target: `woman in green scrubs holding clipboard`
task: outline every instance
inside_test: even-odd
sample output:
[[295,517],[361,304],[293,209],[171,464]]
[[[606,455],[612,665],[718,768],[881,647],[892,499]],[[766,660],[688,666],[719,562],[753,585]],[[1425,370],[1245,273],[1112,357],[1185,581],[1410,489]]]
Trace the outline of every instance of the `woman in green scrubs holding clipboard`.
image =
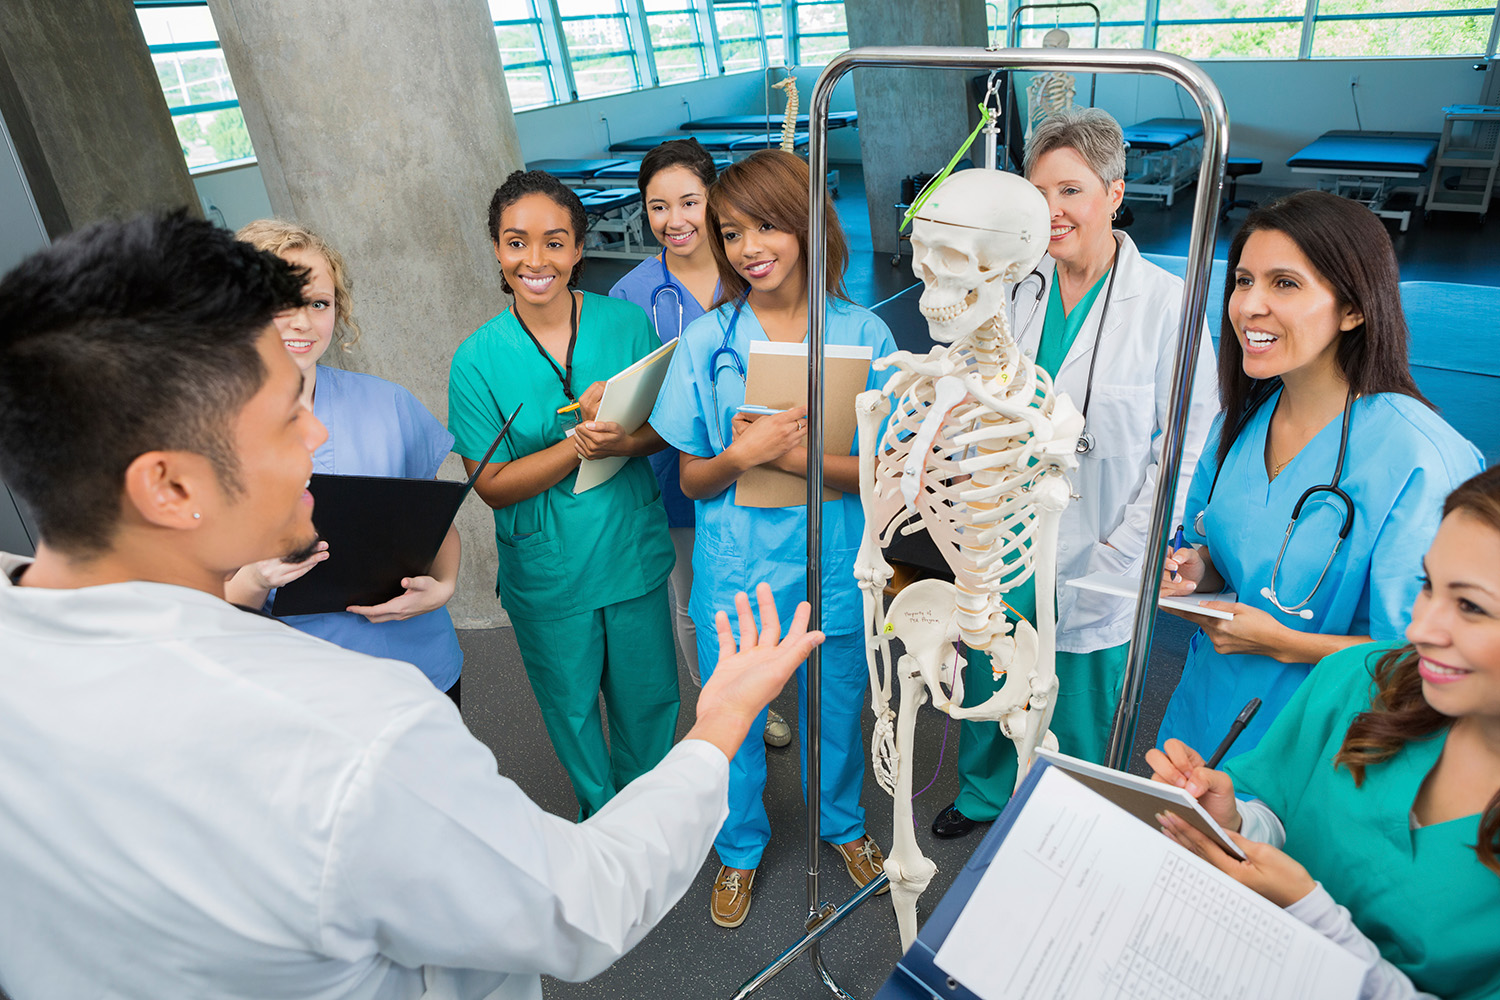
[[[633,435],[593,418],[605,381],[661,346],[645,312],[631,303],[575,290],[586,216],[576,195],[547,173],[515,171],[495,193],[489,209],[489,232],[513,306],[483,325],[456,350],[450,373],[449,420],[457,451],[471,474],[507,417],[521,409],[508,434],[474,489],[493,508],[499,561],[497,593],[511,618],[527,674],[555,751],[572,781],[581,820],[598,811],[617,791],[661,760],[673,746],[679,704],[677,662],[665,588],[674,557],[656,479],[645,456],[663,445],[648,423]],[[573,489],[581,459],[626,455],[630,460],[608,481],[578,494]],[[610,724],[607,744],[599,708],[601,692]]]
[[1190,829],[1170,825],[1167,833],[1237,879],[1375,965],[1361,995],[1389,998],[1435,995],[1450,1000],[1500,997],[1500,643],[1500,466],[1468,480],[1447,498],[1440,527],[1429,550],[1405,645],[1373,642],[1347,648],[1320,661],[1258,745],[1218,772],[1207,769],[1197,751],[1174,739],[1146,756],[1156,779],[1188,789],[1225,829],[1238,832],[1249,861],[1234,860]]

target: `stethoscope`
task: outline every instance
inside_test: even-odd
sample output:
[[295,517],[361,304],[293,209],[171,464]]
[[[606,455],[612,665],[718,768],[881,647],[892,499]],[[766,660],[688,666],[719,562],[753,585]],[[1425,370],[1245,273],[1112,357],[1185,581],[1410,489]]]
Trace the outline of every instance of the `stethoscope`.
[[[1312,486],[1302,494],[1295,505],[1273,568],[1269,585],[1260,589],[1260,594],[1281,611],[1308,620],[1314,617],[1314,612],[1306,607],[1316,594],[1340,548],[1353,527],[1354,509],[1352,499],[1339,486],[1346,456],[1354,394],[1352,390],[1347,394],[1343,411],[1339,449],[1332,481],[1328,484]],[[1276,581],[1285,551],[1305,504],[1318,493],[1327,493],[1342,501],[1344,512],[1342,524],[1336,541],[1314,587],[1304,599],[1290,606],[1284,605],[1276,595]],[[1204,520],[1207,505],[1211,504],[1219,475],[1223,466],[1215,471],[1205,508],[1195,516],[1195,529],[1201,537],[1205,537]],[[1250,417],[1271,393],[1267,392],[1246,413],[1235,433],[1247,423]]]
[[[1081,414],[1085,421],[1085,427],[1077,441],[1076,450],[1079,455],[1087,455],[1094,449],[1096,442],[1094,435],[1087,429],[1087,417],[1092,391],[1092,386],[1103,330],[1105,326],[1112,298],[1112,288],[1118,268],[1119,243],[1117,239],[1113,253],[1100,316],[1091,353],[1084,398]],[[1011,291],[1013,308],[1020,288],[1034,276],[1038,281],[1038,286],[1030,312],[1025,323],[1017,328],[1023,331],[1029,327],[1042,300],[1046,294],[1047,284],[1045,276],[1037,269],[1033,269],[1030,273],[1014,286]]]
[[[719,373],[726,368],[738,377],[742,385],[746,384],[746,368],[742,357],[731,344],[741,312],[747,301],[747,295],[742,295],[734,302],[734,308],[719,345],[710,355],[711,387],[715,432],[719,440],[719,452],[724,452],[725,446],[721,422],[722,416],[717,388]],[[728,364],[723,362],[727,356]]]
[[[655,287],[651,294],[651,316],[661,343],[666,343],[680,336],[683,328],[684,310],[682,291],[669,272],[665,259],[666,253],[664,250],[659,257],[662,273],[662,282]],[[669,293],[676,302],[677,321],[676,332],[669,338],[662,335],[659,305],[663,293]]]

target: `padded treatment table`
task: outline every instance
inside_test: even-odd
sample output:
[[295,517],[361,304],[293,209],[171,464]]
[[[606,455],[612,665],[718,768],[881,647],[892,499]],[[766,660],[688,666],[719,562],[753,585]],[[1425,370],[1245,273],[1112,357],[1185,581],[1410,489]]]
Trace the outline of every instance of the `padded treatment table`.
[[[643,216],[642,195],[634,187],[593,190],[582,190],[578,192],[589,220],[589,235],[599,234],[600,238],[586,243],[585,255],[596,257],[621,257],[629,259],[638,259],[648,255],[643,236]],[[614,238],[604,239],[602,234],[608,234]]]
[[544,171],[564,181],[585,181],[593,179],[600,171],[627,162],[619,157],[610,159],[541,159],[527,164],[527,169]]
[[[692,135],[711,154],[747,154],[758,148],[777,147],[780,141],[780,133],[714,133]],[[667,140],[687,138],[681,135],[657,135],[624,140],[611,144],[609,151],[619,153],[646,153]],[[807,142],[807,133],[796,133],[796,146],[805,146]]]
[[1412,208],[1393,209],[1387,208],[1390,197],[1398,192],[1415,194],[1415,207],[1420,207],[1427,191],[1421,186],[1396,187],[1391,182],[1398,179],[1415,180],[1433,166],[1440,134],[1423,132],[1358,131],[1335,130],[1327,132],[1288,158],[1286,164],[1293,172],[1318,174],[1328,178],[1329,190],[1365,203],[1379,216],[1399,220],[1401,232],[1408,229]]
[[[607,183],[611,186],[616,186],[622,182],[636,183],[639,179],[642,160],[637,160],[620,161],[617,165],[602,169],[593,176],[592,180],[597,183]],[[713,161],[716,170],[722,170],[732,162],[728,158],[714,157]]]
[[1203,129],[1200,121],[1193,119],[1154,118],[1123,129],[1124,138],[1131,148],[1153,151],[1162,151],[1172,149],[1203,136]]
[[1162,198],[1167,206],[1173,205],[1176,193],[1191,184],[1196,177],[1201,155],[1203,131],[1201,122],[1195,119],[1153,118],[1122,129],[1127,146],[1126,197],[1145,198]]
[[[777,132],[785,119],[783,115],[756,115],[733,115],[704,118],[686,122],[679,127],[686,132],[713,131],[748,132]],[[857,111],[830,112],[828,116],[828,130],[857,125]],[[797,115],[795,127],[800,131],[807,131],[810,126],[809,115]]]

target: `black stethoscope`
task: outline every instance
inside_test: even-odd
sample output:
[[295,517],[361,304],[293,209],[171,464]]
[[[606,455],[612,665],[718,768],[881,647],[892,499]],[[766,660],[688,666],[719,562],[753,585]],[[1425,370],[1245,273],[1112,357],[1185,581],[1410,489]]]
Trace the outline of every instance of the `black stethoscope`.
[[[1340,443],[1334,474],[1330,483],[1312,486],[1302,493],[1295,505],[1273,568],[1269,585],[1261,589],[1260,593],[1282,612],[1310,621],[1315,615],[1306,606],[1315,596],[1342,544],[1352,529],[1354,516],[1354,506],[1351,498],[1339,487],[1346,456],[1354,394],[1351,389],[1346,396],[1342,417]],[[1290,606],[1283,605],[1276,593],[1276,581],[1285,551],[1305,504],[1318,493],[1326,493],[1342,502],[1344,510],[1343,521],[1336,541],[1315,585],[1303,600]],[[1195,529],[1200,537],[1206,537],[1204,519],[1206,508],[1211,502],[1222,467],[1215,471],[1205,509],[1199,511],[1195,518]],[[1235,430],[1235,438],[1259,407],[1272,393],[1268,391],[1248,409]]]
[[[1118,268],[1119,243],[1117,239],[1104,292],[1104,299],[1091,353],[1084,398],[1081,414],[1085,422],[1085,426],[1077,441],[1076,450],[1079,455],[1087,455],[1094,449],[1096,442],[1094,435],[1087,430],[1087,417],[1092,391],[1092,386],[1102,333],[1106,322],[1112,298],[1112,288]],[[1034,276],[1038,279],[1038,287],[1031,310],[1025,323],[1017,327],[1022,330],[1030,326],[1041,301],[1046,294],[1047,284],[1046,279],[1038,269],[1034,269],[1013,287],[1011,293],[1013,308],[1020,288]]]

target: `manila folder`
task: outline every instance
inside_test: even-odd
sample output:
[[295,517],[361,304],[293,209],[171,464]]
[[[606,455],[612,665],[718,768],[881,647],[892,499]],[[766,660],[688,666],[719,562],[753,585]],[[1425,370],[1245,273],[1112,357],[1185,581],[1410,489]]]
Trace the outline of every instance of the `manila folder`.
[[[647,422],[669,369],[671,356],[679,341],[674,339],[633,364],[608,380],[596,414],[596,420],[618,423],[626,433],[633,433]],[[575,496],[607,481],[621,469],[627,460],[624,455],[596,459],[583,459],[573,489]]]
[[[856,431],[855,397],[866,388],[873,351],[870,346],[846,345],[825,345],[823,374],[824,402],[824,454],[850,455]],[[745,402],[780,409],[806,405],[808,384],[808,344],[755,341],[750,344]],[[735,503],[739,506],[768,508],[805,505],[808,487],[804,478],[762,465],[748,471],[738,480]],[[841,492],[824,486],[823,502],[838,500]]]

